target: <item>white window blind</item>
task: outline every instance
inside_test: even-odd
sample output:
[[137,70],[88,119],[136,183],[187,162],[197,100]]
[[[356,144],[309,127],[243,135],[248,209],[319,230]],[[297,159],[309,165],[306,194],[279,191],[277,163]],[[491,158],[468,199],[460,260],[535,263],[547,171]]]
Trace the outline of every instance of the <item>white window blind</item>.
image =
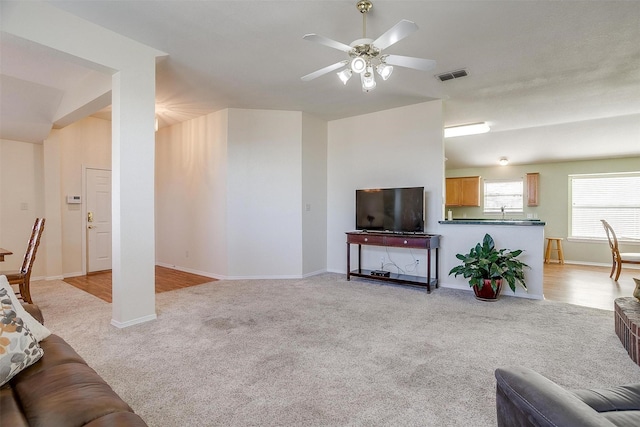
[[640,239],[640,172],[620,174],[580,175],[570,175],[571,204],[570,209],[570,231],[571,237],[582,238],[607,238],[600,219],[604,219],[613,227],[619,240]]
[[498,181],[490,180],[485,180],[484,185],[484,213],[495,214],[501,214],[504,207],[504,213],[523,213],[523,180],[502,180]]

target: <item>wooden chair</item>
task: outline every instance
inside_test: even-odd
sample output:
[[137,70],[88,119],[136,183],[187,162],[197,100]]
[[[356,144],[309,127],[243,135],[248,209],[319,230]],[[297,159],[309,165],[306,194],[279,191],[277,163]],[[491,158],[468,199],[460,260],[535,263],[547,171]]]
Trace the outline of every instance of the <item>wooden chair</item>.
[[618,281],[623,263],[640,264],[640,253],[620,253],[619,250],[617,237],[613,229],[606,220],[601,220],[605,229],[612,255],[613,263],[610,277],[613,277],[615,271],[615,281]]
[[32,304],[33,302],[30,293],[30,278],[34,261],[36,256],[36,252],[44,229],[45,218],[37,218],[35,221],[25,254],[21,269],[17,271],[0,272],[0,275],[5,275],[11,285],[18,285],[19,292],[15,294],[25,302]]

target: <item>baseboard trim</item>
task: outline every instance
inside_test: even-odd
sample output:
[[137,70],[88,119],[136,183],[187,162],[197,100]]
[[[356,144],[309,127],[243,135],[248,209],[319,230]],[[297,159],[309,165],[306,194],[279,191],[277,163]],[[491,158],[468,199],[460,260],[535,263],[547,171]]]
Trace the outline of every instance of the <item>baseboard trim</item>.
[[309,273],[303,275],[302,278],[308,278],[314,276],[315,276],[326,273],[328,271],[326,270],[319,270]]
[[225,280],[283,280],[296,279],[300,279],[303,277],[300,275],[275,275],[273,276],[231,276],[226,278]]
[[219,280],[268,280],[272,279],[275,280],[298,279],[319,275],[327,272],[327,270],[319,270],[302,275],[276,275],[272,276],[268,275],[252,276],[225,276],[197,270],[160,262],[156,262],[156,265],[167,268],[208,277]]
[[150,321],[158,319],[156,313],[138,318],[125,322],[120,322],[113,319],[111,321],[111,325],[121,329]]
[[[605,267],[611,268],[612,266],[611,262],[607,263],[592,262],[582,261],[577,261],[565,260],[565,264],[590,266]],[[640,269],[640,265],[638,265],[623,263],[623,269]],[[557,264],[557,262],[554,263]]]
[[63,281],[64,279],[65,278],[69,278],[73,277],[84,276],[84,273],[80,272],[75,272],[73,273],[69,273],[63,274]]

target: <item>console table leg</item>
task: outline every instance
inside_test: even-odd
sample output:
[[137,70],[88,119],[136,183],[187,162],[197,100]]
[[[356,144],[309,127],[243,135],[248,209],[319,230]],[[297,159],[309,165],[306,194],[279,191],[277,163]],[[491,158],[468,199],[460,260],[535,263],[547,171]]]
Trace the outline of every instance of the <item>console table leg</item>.
[[350,281],[350,243],[347,242],[347,274],[346,272],[347,277],[347,281]]
[[427,292],[430,293],[431,291],[430,283],[431,281],[431,251],[429,248],[427,251]]
[[436,290],[439,286],[439,277],[438,273],[439,267],[439,263],[438,258],[439,248],[436,248],[435,251],[435,277],[436,281],[435,284]]

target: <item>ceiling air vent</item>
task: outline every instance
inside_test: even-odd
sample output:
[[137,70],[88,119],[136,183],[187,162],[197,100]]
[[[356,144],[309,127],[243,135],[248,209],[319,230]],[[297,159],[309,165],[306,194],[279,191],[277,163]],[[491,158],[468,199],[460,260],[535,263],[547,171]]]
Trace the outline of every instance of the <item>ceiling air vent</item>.
[[464,69],[460,69],[462,70],[457,70],[444,73],[437,75],[437,78],[441,81],[445,81],[449,80],[463,77],[468,76],[468,72]]

